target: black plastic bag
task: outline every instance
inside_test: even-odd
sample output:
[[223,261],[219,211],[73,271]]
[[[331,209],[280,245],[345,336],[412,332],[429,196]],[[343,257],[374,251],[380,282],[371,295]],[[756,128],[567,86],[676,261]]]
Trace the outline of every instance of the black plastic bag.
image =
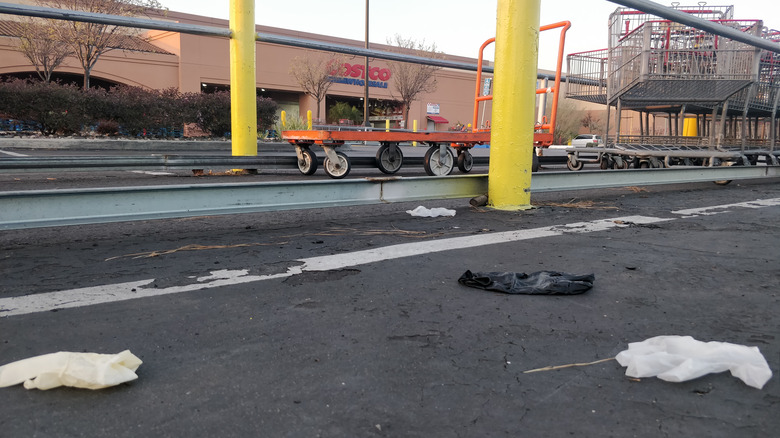
[[529,274],[508,272],[481,272],[473,273],[468,270],[459,278],[458,282],[464,285],[481,289],[512,294],[531,294],[568,295],[581,294],[592,288],[595,278],[595,274],[576,275],[550,271],[540,271]]

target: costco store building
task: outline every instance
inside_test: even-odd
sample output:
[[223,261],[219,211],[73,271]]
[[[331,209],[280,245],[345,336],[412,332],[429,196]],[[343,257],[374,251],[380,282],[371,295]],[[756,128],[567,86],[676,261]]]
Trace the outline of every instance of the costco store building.
[[[156,89],[176,88],[183,92],[206,92],[229,89],[229,39],[158,31],[144,31],[141,38],[127,37],[117,44],[118,48],[102,55],[91,72],[91,84],[105,87],[120,84]],[[388,119],[393,127],[412,126],[403,119],[401,104],[397,103],[393,74],[386,61],[372,59],[366,76],[363,57],[346,57],[340,70],[334,76],[326,98],[319,103],[304,93],[291,69],[296,58],[321,57],[324,53],[300,48],[257,42],[256,47],[256,84],[259,95],[272,98],[287,113],[305,115],[309,110],[323,122],[330,107],[342,101],[363,111],[364,81],[368,78],[370,120],[374,126],[383,127]],[[465,125],[472,122],[476,73],[444,68],[436,72],[436,91],[429,93],[421,93],[409,108],[409,119],[418,121],[419,130],[447,130],[459,123]],[[3,16],[0,21],[0,77],[20,77],[35,76],[34,67],[17,49],[19,41],[11,21],[19,17]],[[257,32],[363,48],[364,42],[257,25]],[[228,28],[228,21],[219,19],[170,11],[164,16],[151,18],[191,24]],[[84,72],[76,59],[69,58],[55,70],[55,78],[80,82]],[[476,65],[476,59],[445,55],[443,59]],[[374,50],[391,50],[391,46],[372,44]],[[475,57],[479,48],[474,47]]]

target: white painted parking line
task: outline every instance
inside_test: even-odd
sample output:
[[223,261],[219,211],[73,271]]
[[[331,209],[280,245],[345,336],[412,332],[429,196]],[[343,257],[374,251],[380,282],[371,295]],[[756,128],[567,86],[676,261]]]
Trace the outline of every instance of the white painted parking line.
[[672,211],[672,213],[688,217],[692,217],[704,215],[711,215],[723,213],[726,213],[735,208],[751,208],[753,209],[774,206],[780,206],[780,198],[775,198],[771,199],[767,199],[715,206],[688,209]]
[[8,155],[14,157],[27,157],[28,155],[23,154],[9,151],[1,150],[0,149],[0,154],[3,154]]
[[135,170],[133,171],[128,171],[132,173],[151,175],[156,176],[166,176],[175,175],[175,173],[158,171],[149,171]]
[[646,224],[667,221],[673,219],[668,219],[638,216],[624,217],[530,229],[448,238],[431,241],[401,244],[348,253],[302,259],[304,271],[321,271],[339,269],[387,260],[418,255],[518,241],[561,235],[567,233],[587,233],[628,226],[632,224]]
[[388,260],[454,250],[561,235],[568,233],[587,233],[628,226],[632,224],[647,224],[673,220],[669,219],[638,216],[630,216],[531,229],[473,235],[394,245],[368,250],[294,260],[295,265],[283,273],[267,275],[249,275],[247,270],[228,270],[212,271],[210,275],[198,278],[182,279],[181,285],[162,288],[148,287],[155,279],[148,279],[131,282],[105,285],[0,299],[0,316],[11,316],[157,296],[288,277],[309,271],[320,271],[340,269]]
[[[249,275],[248,269],[212,271],[208,276],[182,279],[181,285],[162,288],[148,287],[155,279],[148,279],[131,282],[105,285],[0,299],[0,316],[4,317],[128,300],[156,296],[290,277],[304,272],[340,269],[388,260],[454,250],[563,235],[569,233],[589,233],[627,227],[633,224],[649,224],[676,220],[672,218],[663,218],[640,216],[622,217],[520,230],[464,236],[421,242],[407,243],[347,253],[293,260],[293,266],[283,273],[264,275]],[[674,211],[673,213],[687,217],[708,214],[713,211],[724,212],[734,208],[760,208],[780,206],[780,198]]]

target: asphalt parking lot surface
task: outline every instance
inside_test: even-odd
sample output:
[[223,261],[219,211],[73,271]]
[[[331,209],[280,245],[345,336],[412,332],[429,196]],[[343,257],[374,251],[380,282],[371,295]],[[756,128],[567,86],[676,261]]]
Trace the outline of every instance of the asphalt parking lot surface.
[[[117,353],[127,348],[143,360],[136,380],[103,390],[63,388],[41,391],[16,386],[0,389],[0,435],[12,437],[145,436],[403,437],[458,436],[770,437],[779,429],[780,383],[780,249],[780,187],[775,179],[718,185],[709,183],[548,193],[531,197],[536,209],[512,212],[470,207],[467,199],[427,202],[423,205],[455,209],[455,217],[417,218],[406,213],[419,204],[398,204],[0,232],[0,363],[58,351]],[[722,341],[759,347],[775,375],[760,391],[723,372],[686,382],[672,383],[653,378],[630,379],[616,361],[531,373],[526,370],[612,358],[632,343],[660,335],[689,335],[701,341]],[[466,287],[456,281],[465,270],[523,272],[544,270],[595,274],[594,288],[580,296],[508,295]],[[52,292],[63,293],[58,305],[42,300],[30,310],[14,313],[14,298]],[[97,301],[71,292],[101,286]],[[129,283],[137,291],[158,291],[145,297],[128,299]],[[498,233],[515,231],[516,238],[495,242]]]

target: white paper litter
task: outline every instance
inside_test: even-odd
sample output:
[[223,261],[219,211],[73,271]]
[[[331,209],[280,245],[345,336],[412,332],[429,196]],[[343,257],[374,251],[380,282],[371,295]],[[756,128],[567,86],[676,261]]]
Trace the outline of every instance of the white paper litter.
[[418,217],[430,217],[451,216],[455,216],[456,212],[457,211],[444,208],[435,208],[429,209],[423,206],[419,206],[412,210],[407,210],[406,212],[413,216]]
[[26,389],[38,389],[45,390],[62,386],[92,389],[101,389],[137,379],[135,372],[143,362],[128,350],[115,354],[81,353],[69,352],[60,352],[43,355],[21,360],[0,366],[0,388],[23,383]]
[[694,379],[707,374],[728,371],[748,385],[760,389],[773,376],[767,362],[757,347],[751,347],[723,342],[701,342],[689,336],[657,336],[641,342],[629,343],[628,350],[621,351],[615,359],[626,368],[626,376],[641,378],[656,376],[664,381],[681,382]]

